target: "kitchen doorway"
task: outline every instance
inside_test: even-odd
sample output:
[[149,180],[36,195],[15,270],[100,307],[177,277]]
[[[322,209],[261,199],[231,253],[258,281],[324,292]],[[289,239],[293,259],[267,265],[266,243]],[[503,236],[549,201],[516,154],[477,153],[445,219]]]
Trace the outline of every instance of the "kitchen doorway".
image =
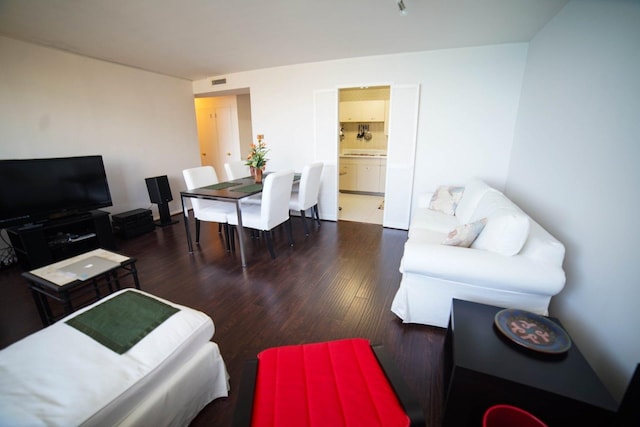
[[390,93],[390,86],[375,86],[371,87],[344,88],[339,90],[340,137],[338,159],[339,171],[338,220],[361,222],[383,225],[388,130],[388,117]]
[[[389,107],[387,159],[384,182],[385,182],[383,227],[408,230],[410,220],[412,204],[418,117],[420,98],[420,86],[416,84],[392,84],[391,89]],[[323,184],[321,188],[319,201],[321,217],[328,220],[338,220],[339,206],[339,157],[340,151],[338,114],[339,110],[339,89],[325,89],[314,91],[314,144],[315,158],[325,163],[326,175],[323,170]]]

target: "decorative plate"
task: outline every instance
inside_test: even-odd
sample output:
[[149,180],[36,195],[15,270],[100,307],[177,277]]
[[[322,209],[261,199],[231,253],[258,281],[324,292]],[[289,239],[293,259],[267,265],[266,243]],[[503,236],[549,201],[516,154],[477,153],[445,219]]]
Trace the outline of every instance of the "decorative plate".
[[505,309],[496,313],[494,320],[496,327],[508,338],[514,342],[524,347],[540,352],[554,354],[559,354],[568,351],[571,346],[571,340],[567,333],[557,324],[548,318],[527,311],[516,309]]

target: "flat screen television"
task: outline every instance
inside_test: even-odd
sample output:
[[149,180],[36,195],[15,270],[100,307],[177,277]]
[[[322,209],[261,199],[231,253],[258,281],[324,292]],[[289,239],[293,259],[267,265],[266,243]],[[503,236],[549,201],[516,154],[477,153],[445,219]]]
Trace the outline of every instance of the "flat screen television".
[[28,159],[0,160],[0,229],[4,228],[29,224],[36,224],[58,218],[86,213],[93,210],[113,205],[103,162],[102,155],[76,157]]

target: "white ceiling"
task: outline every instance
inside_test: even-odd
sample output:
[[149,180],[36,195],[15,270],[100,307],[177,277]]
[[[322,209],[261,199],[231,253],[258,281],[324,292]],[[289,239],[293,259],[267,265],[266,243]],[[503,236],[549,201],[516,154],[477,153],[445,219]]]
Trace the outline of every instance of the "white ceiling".
[[408,13],[401,17],[395,0],[40,0],[0,0],[0,34],[10,37],[142,69],[192,80],[249,70],[301,63],[374,55],[529,41],[569,0],[404,0]]

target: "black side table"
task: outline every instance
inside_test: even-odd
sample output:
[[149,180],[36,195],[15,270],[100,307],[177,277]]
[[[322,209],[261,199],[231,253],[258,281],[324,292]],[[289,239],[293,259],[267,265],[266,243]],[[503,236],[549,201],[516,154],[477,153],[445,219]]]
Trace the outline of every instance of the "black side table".
[[535,415],[550,426],[580,425],[585,426],[612,426],[618,405],[589,365],[574,343],[568,352],[558,355],[539,353],[513,343],[494,326],[494,316],[502,308],[460,300],[453,300],[451,316],[445,341],[444,356],[446,394],[443,421],[444,426],[480,426],[485,410],[496,404],[508,404],[517,406]]

